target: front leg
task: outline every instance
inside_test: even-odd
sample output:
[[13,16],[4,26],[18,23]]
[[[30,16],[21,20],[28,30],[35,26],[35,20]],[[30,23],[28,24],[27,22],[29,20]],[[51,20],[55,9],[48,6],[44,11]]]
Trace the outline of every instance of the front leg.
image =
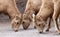
[[60,32],[57,19],[58,19],[59,13],[59,9],[58,5],[55,4],[54,6],[54,10],[53,19],[56,31],[59,33],[60,33]]
[[50,27],[51,22],[51,18],[49,17],[47,21],[48,29],[47,27],[46,31],[50,31],[48,30],[52,27]]

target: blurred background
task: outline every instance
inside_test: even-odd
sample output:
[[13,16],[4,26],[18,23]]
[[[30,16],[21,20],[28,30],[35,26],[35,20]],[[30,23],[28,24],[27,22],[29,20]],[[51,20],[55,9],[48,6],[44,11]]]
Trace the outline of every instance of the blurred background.
[[[27,0],[17,0],[16,3],[16,4],[18,8],[21,13],[24,13],[25,8]],[[0,19],[1,23],[3,21],[8,21],[9,19],[9,17],[3,14],[0,14]]]
[[23,13],[24,12],[27,0],[17,0],[17,3],[16,3],[19,10]]

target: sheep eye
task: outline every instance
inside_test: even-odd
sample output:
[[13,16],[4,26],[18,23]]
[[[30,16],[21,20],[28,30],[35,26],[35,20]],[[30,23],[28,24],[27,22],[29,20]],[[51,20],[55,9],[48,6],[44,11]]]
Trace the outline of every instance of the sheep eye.
[[40,24],[39,25],[40,27]]
[[17,24],[19,24],[18,22]]

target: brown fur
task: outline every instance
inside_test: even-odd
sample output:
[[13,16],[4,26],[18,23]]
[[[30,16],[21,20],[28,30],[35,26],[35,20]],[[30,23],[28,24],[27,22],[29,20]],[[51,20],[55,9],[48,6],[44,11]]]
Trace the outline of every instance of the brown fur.
[[60,0],[53,0],[54,4],[54,10],[53,19],[55,26],[56,31],[59,33],[60,33],[60,30],[59,29],[57,20],[60,13]]
[[[4,14],[8,15],[11,21],[12,26],[13,30],[16,30],[14,31],[18,30],[19,27],[21,23],[22,19],[22,15],[17,8],[15,0],[0,0],[0,13],[4,13]],[[18,22],[15,22],[16,20]],[[15,21],[13,21],[14,19]]]
[[[52,5],[54,5],[52,1],[53,0],[42,0],[42,5],[38,13],[35,18],[35,21],[36,27],[39,31],[40,33],[44,31],[43,30],[45,26],[46,22],[49,16],[50,19],[49,22],[50,25],[50,21],[54,10],[54,6]],[[49,28],[48,27],[48,29],[49,29]]]
[[42,3],[41,0],[28,0],[27,2],[25,11],[23,15],[23,23],[22,24],[24,29],[27,29],[32,21],[32,15],[33,13],[37,14],[39,10]]

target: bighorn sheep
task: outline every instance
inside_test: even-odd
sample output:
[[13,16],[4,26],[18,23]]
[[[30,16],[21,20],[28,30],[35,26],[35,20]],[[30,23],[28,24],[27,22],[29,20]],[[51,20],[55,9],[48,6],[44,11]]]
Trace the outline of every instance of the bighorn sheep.
[[27,2],[25,11],[23,15],[23,19],[22,24],[24,29],[27,29],[32,21],[32,15],[33,13],[37,14],[39,10],[42,3],[41,0],[28,0]]
[[14,31],[18,31],[20,25],[22,21],[22,15],[19,11],[16,5],[16,4],[15,0],[0,0],[0,13],[4,13],[4,14],[8,15],[11,21],[12,27]]
[[47,31],[49,31],[51,19],[54,9],[54,5],[52,0],[42,0],[42,4],[40,9],[38,13],[35,18],[35,24],[37,25],[35,25],[39,32],[42,33],[46,23],[47,19],[50,18],[49,21],[49,23]]

